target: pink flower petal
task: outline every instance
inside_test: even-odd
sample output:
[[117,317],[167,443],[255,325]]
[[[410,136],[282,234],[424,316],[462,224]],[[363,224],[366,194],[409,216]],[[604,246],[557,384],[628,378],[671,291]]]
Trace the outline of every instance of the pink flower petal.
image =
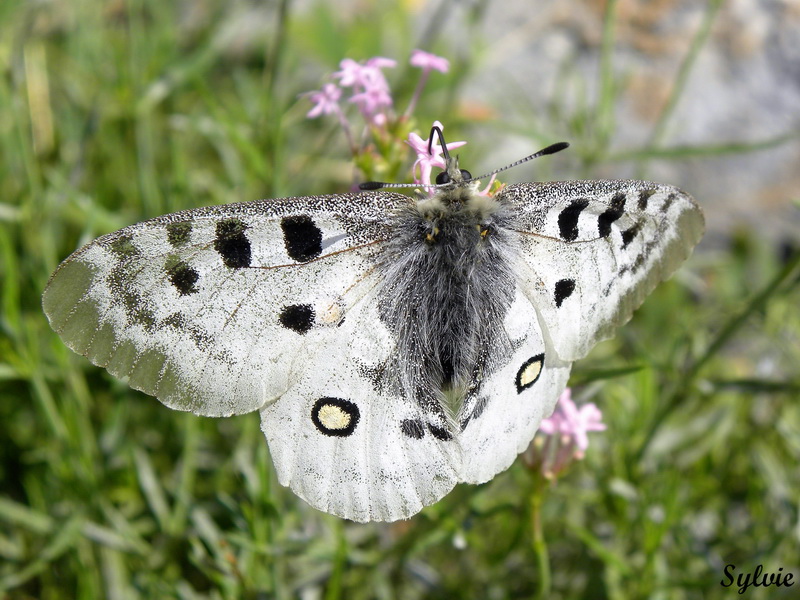
[[330,114],[338,112],[338,101],[341,95],[341,89],[334,84],[328,83],[323,86],[322,90],[318,91],[308,92],[308,99],[315,105],[306,115],[307,118],[315,118],[323,114]]
[[565,443],[570,439],[581,452],[585,451],[589,444],[587,433],[593,431],[604,431],[607,427],[602,422],[602,413],[594,403],[588,403],[578,408],[571,398],[571,388],[566,388],[560,397],[556,409],[551,417],[542,421],[540,428],[546,434],[560,433],[564,438]]
[[548,435],[552,435],[558,431],[560,426],[560,415],[553,415],[552,417],[546,418],[541,421],[539,429],[544,433]]
[[[415,179],[415,183],[428,185],[431,184],[430,175],[434,167],[442,169],[446,167],[443,155],[443,150],[437,139],[430,145],[430,139],[422,139],[417,133],[410,133],[406,142],[414,151],[417,155],[417,159],[412,168]],[[448,151],[466,145],[465,141],[446,143]],[[438,127],[443,130],[441,122],[435,121],[433,125]],[[420,175],[417,179],[417,166],[420,170]],[[431,147],[431,154],[428,151],[429,144]]]
[[352,59],[347,58],[340,61],[340,71],[334,72],[332,76],[340,80],[340,85],[344,87],[351,87],[361,82],[363,66]]
[[366,66],[378,69],[387,68],[394,68],[397,63],[395,60],[383,57],[374,57],[367,60],[366,62]]
[[446,59],[418,49],[411,52],[410,65],[421,68],[426,71],[436,70],[446,74],[449,70],[449,61]]

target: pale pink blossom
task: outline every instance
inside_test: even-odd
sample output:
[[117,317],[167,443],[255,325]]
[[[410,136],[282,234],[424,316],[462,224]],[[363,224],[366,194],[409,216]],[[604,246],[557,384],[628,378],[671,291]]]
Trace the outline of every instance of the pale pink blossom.
[[[412,168],[415,183],[423,185],[430,185],[432,169],[434,168],[444,169],[446,166],[442,147],[439,143],[439,138],[435,136],[433,144],[430,143],[430,138],[426,139],[422,139],[418,134],[411,132],[406,142],[417,155],[417,159]],[[448,152],[465,145],[467,141],[448,142],[446,145]],[[438,127],[443,131],[443,126],[439,121],[435,121],[433,125]],[[417,170],[419,167],[419,176],[417,176]],[[429,154],[429,145],[432,151]]]
[[493,173],[490,178],[486,186],[482,189],[476,191],[477,194],[483,196],[492,196],[493,194],[489,193],[496,179],[497,174]]
[[324,114],[336,114],[340,110],[338,101],[341,96],[341,89],[333,83],[327,83],[322,88],[322,90],[309,92],[307,95],[309,99],[315,106],[306,114],[306,118],[315,118]]
[[571,398],[571,391],[568,387],[560,396],[556,409],[552,415],[541,422],[538,434],[523,456],[525,461],[531,468],[540,471],[547,479],[554,479],[572,463],[583,458],[589,443],[587,432],[604,431],[607,427],[602,422],[602,413],[594,403],[587,403],[578,408]]
[[368,122],[377,125],[383,125],[387,121],[386,112],[391,109],[393,102],[388,84],[381,70],[383,68],[390,68],[396,66],[396,61],[381,57],[373,57],[362,64],[350,59],[345,59],[340,62],[340,71],[334,73],[333,77],[339,79],[340,86],[353,88],[353,94],[349,101],[357,105],[361,113]]
[[361,64],[352,59],[347,58],[340,61],[340,69],[342,70],[333,73],[332,77],[339,79],[339,82],[342,87],[351,87],[360,83],[362,76],[364,65]]
[[387,68],[394,68],[397,64],[396,60],[383,57],[372,57],[366,61],[366,66],[378,69]]
[[388,89],[388,85],[381,70],[383,68],[391,68],[395,66],[397,62],[390,59],[379,57],[373,57],[362,64],[351,59],[343,59],[340,63],[341,70],[333,73],[333,77],[339,79],[339,84],[343,87],[353,87],[359,89],[371,89],[375,87],[380,87],[384,89]]
[[418,49],[413,51],[410,60],[411,65],[422,69],[422,73],[418,82],[411,100],[405,112],[406,117],[411,115],[420,97],[431,71],[436,70],[445,73],[449,70],[449,60]]
[[412,51],[410,61],[410,65],[421,68],[425,71],[436,70],[446,74],[449,70],[449,61],[446,59],[418,49]]
[[565,442],[572,441],[577,448],[577,458],[582,458],[583,454],[588,447],[588,438],[587,433],[591,431],[604,431],[607,427],[602,422],[602,413],[594,403],[587,403],[578,408],[571,398],[571,388],[566,388],[560,397],[555,412],[548,418],[544,419],[540,425],[540,431],[552,435],[559,433]]
[[376,121],[379,117],[385,117],[384,111],[392,106],[392,99],[388,89],[382,89],[379,85],[361,92],[353,95],[349,101],[357,105],[360,111],[368,121],[377,124]]
[[[361,62],[348,58],[341,60],[338,71],[331,74],[332,82],[325,84],[321,90],[304,94],[313,105],[306,116],[310,118],[333,114],[337,117],[347,137],[350,148],[354,156],[376,154],[375,146],[368,141],[370,135],[380,137],[382,141],[390,139],[392,134],[390,124],[403,121],[394,113],[394,99],[382,69],[397,67],[396,61],[383,57],[373,57]],[[444,169],[446,165],[438,138],[432,141],[430,154],[428,150],[429,140],[423,140],[418,134],[410,134],[407,142],[418,156],[413,168],[417,183],[431,184],[431,174],[433,167]],[[422,69],[420,80],[405,116],[409,116],[418,99],[430,71],[448,72],[450,63],[445,59],[420,50],[415,50],[410,59],[411,65]],[[365,141],[357,144],[356,139],[342,103],[343,99],[355,105],[368,126],[360,137]],[[467,143],[462,141],[446,144],[450,151]],[[390,147],[384,143],[381,147]]]

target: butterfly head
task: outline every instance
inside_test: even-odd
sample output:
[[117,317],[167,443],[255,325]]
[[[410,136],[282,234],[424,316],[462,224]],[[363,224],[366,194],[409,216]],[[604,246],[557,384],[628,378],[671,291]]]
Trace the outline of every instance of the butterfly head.
[[458,157],[453,157],[448,154],[445,146],[443,146],[446,159],[446,168],[436,176],[435,180],[436,186],[443,186],[451,183],[455,186],[464,185],[472,182],[472,176],[470,172],[464,169],[460,169],[458,163]]
[[[555,153],[567,148],[569,144],[564,142],[553,144],[537,152],[511,164],[478,177],[473,177],[469,171],[459,168],[458,157],[450,155],[441,129],[438,125],[434,125],[431,130],[428,142],[428,153],[432,158],[440,153],[445,163],[444,170],[437,175],[433,184],[427,182],[408,184],[389,183],[372,181],[364,182],[359,185],[360,190],[372,191],[384,188],[416,187],[421,185],[429,189],[433,188],[432,197],[445,202],[464,198],[463,194],[458,192],[463,191],[470,195],[475,195],[480,181],[485,178],[492,177],[498,173],[538,157]],[[434,142],[438,138],[440,148],[438,153],[434,153]],[[453,196],[453,190],[458,193]]]

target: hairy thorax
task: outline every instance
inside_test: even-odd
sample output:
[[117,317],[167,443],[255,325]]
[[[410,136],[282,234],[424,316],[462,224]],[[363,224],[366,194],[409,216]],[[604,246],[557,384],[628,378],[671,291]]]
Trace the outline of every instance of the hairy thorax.
[[461,187],[420,200],[403,210],[395,222],[391,240],[381,263],[387,293],[381,295],[381,317],[397,339],[395,359],[399,365],[398,373],[400,392],[430,411],[442,407],[448,417],[456,418],[467,395],[478,393],[483,378],[490,373],[493,365],[487,361],[488,349],[505,354],[511,349],[502,322],[513,300],[515,286],[510,266],[512,244],[509,238],[510,216],[494,199],[479,195],[469,188]]

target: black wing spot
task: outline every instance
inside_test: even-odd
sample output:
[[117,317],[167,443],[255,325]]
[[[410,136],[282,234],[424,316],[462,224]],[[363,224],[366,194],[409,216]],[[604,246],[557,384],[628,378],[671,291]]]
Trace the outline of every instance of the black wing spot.
[[121,303],[124,308],[129,324],[142,325],[146,331],[150,332],[154,330],[158,322],[151,302],[144,298],[135,290],[121,290]]
[[489,398],[484,396],[480,398],[476,403],[475,407],[472,412],[470,418],[475,419],[479,418],[483,413],[488,403]]
[[132,240],[132,236],[125,234],[117,237],[111,242],[110,247],[112,251],[121,259],[126,260],[140,255],[140,251],[134,244]]
[[214,242],[214,248],[220,255],[224,263],[227,267],[237,269],[249,267],[251,262],[251,245],[245,234],[247,227],[240,219],[227,219],[217,223],[216,230],[216,238]]
[[289,257],[298,262],[307,262],[320,256],[322,252],[322,231],[307,214],[282,218],[281,227],[283,233],[286,250]]
[[429,423],[428,425],[428,429],[433,436],[437,439],[441,441],[448,441],[452,440],[452,436],[448,430],[442,427],[437,426]]
[[529,388],[537,382],[543,369],[544,363],[544,354],[539,354],[527,360],[520,368],[517,374],[515,382],[518,394]]
[[461,430],[464,431],[469,423],[474,420],[480,417],[484,413],[485,409],[488,404],[488,398],[484,396],[485,397],[481,397],[477,400],[473,409],[469,416],[464,419],[461,423]]
[[623,215],[625,200],[625,193],[619,192],[612,197],[609,208],[598,217],[598,232],[601,237],[609,237],[611,230],[611,225]]
[[639,254],[634,261],[632,265],[630,271],[634,274],[643,266],[645,262],[645,258],[644,254]]
[[636,223],[628,229],[621,232],[621,234],[623,243],[622,248],[626,248],[631,242],[641,229],[641,223]]
[[661,212],[666,213],[677,198],[677,194],[671,192],[665,200],[664,203],[660,208]]
[[307,304],[298,304],[296,305],[288,305],[283,308],[279,316],[279,321],[284,327],[302,335],[309,331],[314,324],[315,318],[315,313],[313,307]]
[[639,193],[638,206],[639,210],[645,210],[648,204],[649,198],[656,193],[656,189],[646,189],[648,190],[643,190]]
[[575,288],[575,280],[571,279],[561,279],[555,285],[554,297],[556,306],[560,307],[565,299],[571,296]]
[[180,222],[173,222],[166,225],[168,243],[173,247],[177,248],[185,245],[189,242],[192,226],[191,222],[187,221]]
[[576,199],[560,213],[558,217],[558,222],[560,234],[562,238],[568,241],[574,241],[578,236],[578,222],[580,214],[589,204],[589,199]]
[[360,412],[356,404],[339,398],[325,397],[317,400],[312,407],[311,416],[312,421],[318,430],[323,434],[334,437],[347,437],[353,433],[360,419]]
[[199,279],[199,273],[184,261],[179,261],[174,264],[167,267],[169,278],[172,284],[181,296],[193,294],[198,292],[196,285]]
[[425,434],[425,428],[423,422],[418,419],[410,420],[412,419],[404,419],[400,424],[402,433],[406,436],[413,439],[422,439]]

